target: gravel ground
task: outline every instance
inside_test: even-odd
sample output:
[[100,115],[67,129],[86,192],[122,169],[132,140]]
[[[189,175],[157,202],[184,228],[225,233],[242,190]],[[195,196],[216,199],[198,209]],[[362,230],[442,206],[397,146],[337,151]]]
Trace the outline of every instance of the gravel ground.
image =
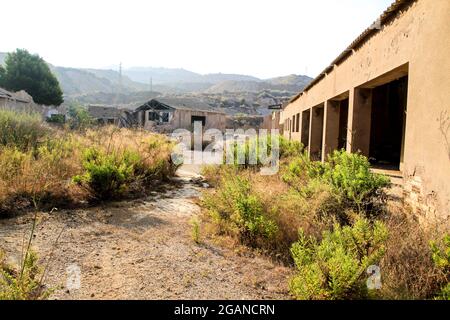
[[[195,202],[202,186],[193,170],[185,169],[179,172],[174,184],[152,194],[146,199],[119,202],[87,209],[38,214],[38,224],[32,244],[43,260],[50,260],[46,284],[55,289],[51,299],[289,299],[287,284],[292,270],[275,263],[265,257],[252,254],[238,254],[235,250],[214,244],[210,239],[197,244],[191,239],[190,217],[200,214],[200,209]],[[30,232],[33,213],[18,217],[0,220],[0,245],[12,259],[18,261],[25,233]],[[74,278],[74,270],[80,269],[80,286],[77,290],[66,283]],[[52,259],[44,259],[50,255]]]

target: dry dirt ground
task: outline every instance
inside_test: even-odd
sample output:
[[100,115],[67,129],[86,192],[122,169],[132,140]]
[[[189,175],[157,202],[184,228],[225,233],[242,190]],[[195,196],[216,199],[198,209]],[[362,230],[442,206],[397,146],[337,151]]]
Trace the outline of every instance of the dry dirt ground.
[[[208,239],[197,245],[192,239],[190,219],[201,212],[196,203],[203,183],[198,183],[194,171],[182,167],[176,181],[162,190],[153,192],[147,199],[119,202],[87,209],[60,211],[49,213],[39,213],[33,246],[43,260],[50,260],[45,284],[56,289],[50,298],[55,299],[289,299],[287,284],[291,273],[290,269],[277,264],[265,257],[252,254],[239,254],[230,248],[218,245]],[[23,243],[24,235],[30,231],[33,218],[31,214],[0,220],[0,245],[12,259],[18,261]],[[68,289],[67,280],[76,279],[76,268],[80,270],[80,289]]]

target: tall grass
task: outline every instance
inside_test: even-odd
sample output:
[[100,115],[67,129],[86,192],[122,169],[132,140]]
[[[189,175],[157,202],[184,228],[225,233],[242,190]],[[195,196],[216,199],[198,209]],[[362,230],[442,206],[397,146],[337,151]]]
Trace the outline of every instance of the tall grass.
[[[128,196],[137,191],[142,192],[155,182],[172,176],[176,168],[169,160],[173,144],[163,136],[142,131],[105,127],[87,130],[83,133],[47,127],[36,115],[25,114],[8,111],[0,111],[1,127],[5,134],[0,145],[0,211],[13,211],[30,207],[36,207],[44,205],[48,208],[72,205],[103,198]],[[114,183],[114,169],[128,167],[127,176],[118,183]],[[99,155],[95,161],[89,157],[88,153]],[[134,155],[132,160],[129,155]]]
[[29,150],[37,147],[40,141],[49,134],[49,128],[42,122],[40,113],[28,113],[9,110],[0,110],[0,146],[9,146],[15,147],[21,150]]

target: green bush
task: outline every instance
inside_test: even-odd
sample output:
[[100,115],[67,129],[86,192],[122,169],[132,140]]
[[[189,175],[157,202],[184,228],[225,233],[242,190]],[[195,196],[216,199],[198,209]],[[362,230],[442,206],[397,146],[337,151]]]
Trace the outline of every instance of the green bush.
[[289,163],[288,168],[283,176],[283,180],[296,190],[304,193],[308,189],[308,185],[316,180],[329,184],[332,189],[335,196],[342,205],[353,208],[357,208],[359,212],[370,209],[382,195],[382,188],[389,186],[390,182],[388,177],[370,172],[370,164],[366,157],[359,154],[349,153],[342,151],[336,151],[323,163],[310,160],[307,154],[295,158]]
[[31,113],[19,112],[8,110],[0,110],[0,146],[5,146],[16,147],[21,150],[24,151],[36,148],[41,140],[49,134],[49,129],[44,124],[39,113]]
[[279,138],[280,157],[281,159],[301,156],[303,154],[304,148],[302,144],[298,141],[290,140],[286,139],[285,137],[280,135]]
[[45,120],[48,121],[46,122],[57,124],[64,124],[65,122],[65,115],[61,114],[53,114]]
[[355,204],[360,210],[362,206],[371,205],[379,194],[380,190],[385,187],[389,186],[390,182],[389,178],[385,176],[370,172],[370,164],[365,156],[353,153],[348,153],[344,151],[335,151],[324,164],[323,174],[323,178],[331,184],[337,194],[339,194],[342,200],[351,204]]
[[[255,138],[249,139],[231,144],[234,156],[233,163],[235,165],[244,168],[255,167],[259,167],[264,164],[262,157],[268,157],[272,155],[272,139],[271,135],[267,135],[266,144],[267,144],[266,155],[262,154],[260,151],[260,144],[259,135]],[[278,134],[279,159],[276,160],[294,157],[301,155],[303,151],[303,147],[301,143],[296,141],[291,141]],[[244,163],[238,163],[238,154],[243,155],[244,157]],[[226,163],[226,152],[224,152],[224,163]],[[251,155],[255,159],[250,159]],[[256,163],[250,163],[251,160]]]
[[290,292],[298,299],[359,299],[368,297],[368,291],[366,283],[366,270],[371,265],[378,264],[384,254],[387,235],[387,229],[382,223],[377,221],[372,224],[367,219],[359,218],[353,226],[341,226],[336,224],[332,232],[328,231],[324,232],[322,241],[318,243],[315,239],[306,237],[300,229],[299,234],[299,241],[293,244],[291,248],[291,253],[298,271],[297,275],[290,282]]
[[439,244],[433,240],[430,244],[431,249],[432,253],[432,258],[436,266],[446,275],[447,279],[447,283],[441,290],[441,291],[436,299],[450,300],[450,240],[450,235],[446,235],[442,240],[442,244]]
[[203,202],[204,204],[218,224],[225,226],[228,230],[238,234],[242,242],[254,245],[258,238],[270,239],[275,235],[278,229],[274,221],[266,214],[261,201],[258,196],[252,193],[250,181],[239,176],[225,175],[217,189],[217,193],[204,196]]
[[124,193],[131,182],[137,180],[136,175],[136,169],[140,164],[141,160],[139,154],[129,151],[106,153],[96,148],[87,148],[83,155],[83,167],[86,173],[74,177],[73,181],[79,184],[88,186],[91,191],[100,199],[107,199]]
[[307,152],[304,152],[291,159],[287,165],[287,166],[282,175],[282,180],[288,184],[293,188],[298,191],[303,191],[303,189],[311,180],[321,178],[324,171],[324,167],[322,163],[317,161],[312,161],[309,156]]
[[81,131],[91,127],[94,125],[95,121],[90,115],[87,109],[84,107],[75,103],[71,105],[70,105],[68,109],[68,114],[69,118],[67,122],[70,129],[75,130],[79,130]]

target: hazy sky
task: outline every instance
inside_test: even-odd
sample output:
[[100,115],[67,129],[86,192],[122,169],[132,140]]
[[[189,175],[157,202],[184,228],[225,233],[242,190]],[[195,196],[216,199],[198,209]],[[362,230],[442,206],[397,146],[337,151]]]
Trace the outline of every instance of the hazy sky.
[[264,78],[294,73],[315,76],[321,71],[389,6],[393,0],[128,0],[28,0],[3,0],[1,6],[0,28],[1,32],[0,51],[10,51],[16,48],[25,48],[44,57],[50,63],[60,66],[102,68],[123,63],[124,68],[133,66],[178,67],[201,73],[212,73],[216,72],[248,74]]

